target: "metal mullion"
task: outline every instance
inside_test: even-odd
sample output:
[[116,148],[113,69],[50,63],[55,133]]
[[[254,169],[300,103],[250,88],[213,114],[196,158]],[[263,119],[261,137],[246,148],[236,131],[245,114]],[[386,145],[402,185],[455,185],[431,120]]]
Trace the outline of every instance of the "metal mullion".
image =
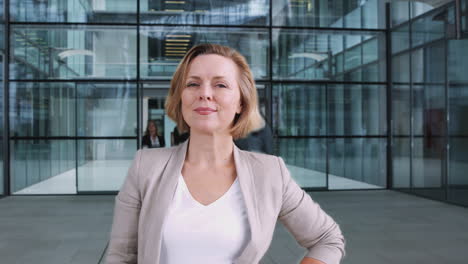
[[449,44],[448,46],[449,39],[447,38],[444,46],[445,58],[444,65],[445,63],[445,92],[444,90],[445,95],[445,99],[444,101],[446,114],[445,112],[445,133],[444,137],[445,145],[445,157],[444,166],[443,185],[445,182],[445,201],[449,201],[449,186],[450,168],[449,164],[450,158],[450,141],[449,132],[450,112],[449,114],[450,109],[449,96],[450,83],[448,75],[449,73],[448,69],[449,65],[448,56],[449,56],[448,52]]
[[11,195],[11,188],[10,184],[11,180],[10,169],[10,150],[9,127],[9,81],[10,41],[10,14],[9,10],[10,2],[9,0],[5,0],[3,7],[5,11],[4,14],[5,21],[4,50],[5,51],[3,61],[3,114],[3,150],[3,167],[4,195]]
[[413,194],[413,152],[414,142],[413,121],[414,117],[413,116],[413,85],[412,58],[413,54],[412,41],[413,36],[412,33],[413,21],[411,17],[411,12],[412,6],[410,5],[408,9],[409,15],[408,27],[409,41],[409,47],[410,47],[408,51],[409,55],[409,90],[410,96],[409,100],[410,122],[409,126],[410,132],[410,157],[409,190]]
[[391,24],[391,3],[385,3],[386,13],[386,29],[387,27],[386,36],[386,59],[387,69],[386,74],[387,82],[386,99],[387,132],[387,182],[386,180],[387,188],[385,189],[393,189],[393,132],[392,93],[393,89],[392,82],[392,59]]
[[140,144],[141,140],[141,133],[140,133],[142,121],[141,114],[142,116],[142,103],[143,95],[142,86],[140,82],[140,46],[140,26],[141,20],[140,16],[141,16],[140,0],[136,0],[137,2],[137,19],[136,42],[136,48],[137,52],[136,57],[136,74],[136,90],[137,88],[136,95],[136,105],[137,109],[136,114],[137,114],[136,118],[137,122],[137,139],[136,145],[137,143],[136,149],[139,149]]

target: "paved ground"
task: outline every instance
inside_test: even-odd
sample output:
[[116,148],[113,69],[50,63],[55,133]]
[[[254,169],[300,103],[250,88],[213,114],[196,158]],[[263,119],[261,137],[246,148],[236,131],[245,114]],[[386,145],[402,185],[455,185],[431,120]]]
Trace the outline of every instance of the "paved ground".
[[[468,208],[459,207],[391,191],[343,191],[341,192],[323,192],[311,193],[312,197],[321,204],[323,208],[339,222],[347,240],[347,254],[342,264],[405,264],[424,263],[465,264],[468,258]],[[49,264],[80,263],[99,263],[105,251],[112,219],[113,196],[15,196],[0,199],[0,263],[45,263]],[[273,243],[261,264],[275,264],[298,263],[305,251],[298,246],[290,235],[282,226],[278,225]]]

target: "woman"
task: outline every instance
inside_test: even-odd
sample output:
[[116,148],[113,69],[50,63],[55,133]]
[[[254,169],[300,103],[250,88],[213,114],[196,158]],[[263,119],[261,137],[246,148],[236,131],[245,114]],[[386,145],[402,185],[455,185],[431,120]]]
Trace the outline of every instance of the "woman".
[[263,125],[258,109],[254,79],[244,57],[228,47],[210,44],[202,44],[194,47],[187,53],[174,74],[166,104],[166,109],[169,116],[176,121],[181,132],[190,131],[190,139],[175,148],[143,150],[138,151],[127,178],[116,199],[114,220],[108,252],[107,263],[141,263],[145,264],[204,263],[210,264],[241,263],[249,264],[258,263],[269,247],[278,218],[308,252],[302,260],[301,264],[338,264],[344,253],[344,239],[338,226],[292,179],[282,159],[274,156],[243,151],[234,146],[233,140],[245,136]]
[[145,133],[145,134],[142,139],[142,147],[145,148],[152,148],[165,147],[165,142],[163,137],[159,135],[156,123],[154,120],[149,120],[147,126]]

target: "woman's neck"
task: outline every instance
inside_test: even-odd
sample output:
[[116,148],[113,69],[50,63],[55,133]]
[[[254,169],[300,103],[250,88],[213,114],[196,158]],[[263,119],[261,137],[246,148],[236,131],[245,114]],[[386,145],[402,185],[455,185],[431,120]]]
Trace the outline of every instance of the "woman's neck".
[[207,135],[203,134],[191,133],[189,143],[186,160],[189,164],[205,167],[222,166],[231,165],[234,160],[233,155],[233,141],[232,136],[228,135]]

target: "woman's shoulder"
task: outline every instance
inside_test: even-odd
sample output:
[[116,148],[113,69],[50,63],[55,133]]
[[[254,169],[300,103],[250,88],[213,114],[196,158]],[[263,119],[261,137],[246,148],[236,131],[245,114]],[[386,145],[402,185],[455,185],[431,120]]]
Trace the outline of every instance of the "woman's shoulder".
[[243,150],[239,150],[241,155],[244,157],[247,162],[254,166],[258,166],[266,168],[274,169],[278,169],[280,157],[274,155],[257,152],[247,151]]

